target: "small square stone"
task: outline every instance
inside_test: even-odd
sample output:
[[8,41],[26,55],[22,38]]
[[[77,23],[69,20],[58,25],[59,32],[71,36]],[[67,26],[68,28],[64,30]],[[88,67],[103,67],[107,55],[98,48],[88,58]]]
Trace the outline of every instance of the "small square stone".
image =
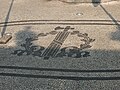
[[5,35],[4,36],[0,38],[0,44],[6,44],[12,37],[12,35],[7,34]]

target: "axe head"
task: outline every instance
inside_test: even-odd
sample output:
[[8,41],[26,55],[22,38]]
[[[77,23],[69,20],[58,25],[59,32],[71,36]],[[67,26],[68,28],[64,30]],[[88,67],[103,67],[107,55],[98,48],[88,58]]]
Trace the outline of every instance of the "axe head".
[[75,29],[73,28],[72,28],[69,26],[64,27],[66,28],[62,27],[59,26],[54,29],[57,30],[66,29],[64,30]]

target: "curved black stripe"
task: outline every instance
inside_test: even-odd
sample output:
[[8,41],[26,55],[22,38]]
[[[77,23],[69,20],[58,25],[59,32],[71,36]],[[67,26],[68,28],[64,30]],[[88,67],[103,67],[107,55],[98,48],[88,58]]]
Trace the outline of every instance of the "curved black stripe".
[[102,72],[120,72],[120,69],[112,69],[98,70],[86,70],[72,69],[63,69],[49,68],[42,68],[30,67],[26,67],[12,66],[0,66],[0,69],[15,69],[28,70],[35,70],[46,71],[50,71],[63,72],[76,72],[85,73],[89,73]]
[[10,73],[0,73],[0,76],[6,76],[19,77],[33,78],[44,78],[49,79],[47,78],[52,79],[58,79],[71,80],[120,80],[120,77],[82,77],[68,76],[59,76],[45,75],[36,75],[28,74],[24,74]]
[[[9,23],[7,24],[11,23],[15,23],[28,22],[43,22],[41,21],[45,22],[44,21],[48,22],[52,21],[51,22],[55,21],[58,22],[86,22],[84,21],[89,22],[94,22],[92,21],[97,22],[113,22],[113,20],[23,20],[19,21],[14,21],[4,22],[0,22],[0,24],[2,24]],[[118,22],[120,22],[119,20],[115,20]]]
[[[21,24],[8,24],[5,26],[18,26],[31,25],[91,25],[89,26],[94,25],[117,25],[113,23],[23,23]],[[4,27],[4,25],[0,25],[0,27]]]

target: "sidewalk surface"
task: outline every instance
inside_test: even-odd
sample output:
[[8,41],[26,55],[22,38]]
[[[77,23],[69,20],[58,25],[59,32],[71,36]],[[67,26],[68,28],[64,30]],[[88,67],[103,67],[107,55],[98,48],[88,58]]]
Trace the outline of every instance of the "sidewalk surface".
[[4,34],[7,33],[12,33],[12,39],[6,44],[0,44],[0,90],[119,90],[120,86],[120,24],[120,2],[115,1],[107,3],[101,4],[69,4],[65,3],[55,0],[0,0],[0,32]]

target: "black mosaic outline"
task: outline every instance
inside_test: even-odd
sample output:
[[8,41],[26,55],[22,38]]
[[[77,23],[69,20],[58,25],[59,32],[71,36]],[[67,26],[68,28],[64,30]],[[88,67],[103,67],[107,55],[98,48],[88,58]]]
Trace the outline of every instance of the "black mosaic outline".
[[[84,38],[80,40],[84,42],[84,44],[80,44],[80,47],[71,46],[65,47],[60,49],[61,46],[57,45],[60,44],[60,43],[57,42],[57,44],[54,43],[53,47],[54,49],[55,50],[51,53],[53,53],[52,56],[50,52],[48,56],[45,55],[45,57],[43,54],[45,50],[45,47],[43,46],[36,46],[34,45],[33,47],[32,41],[38,40],[38,37],[43,37],[48,35],[52,35],[59,34],[57,35],[60,36],[60,34],[61,32],[56,31],[57,30],[62,29],[64,29],[60,27],[56,27],[55,29],[55,31],[53,31],[50,32],[46,34],[47,33],[41,33],[39,34],[35,37],[31,38],[27,38],[25,39],[25,43],[20,45],[22,46],[21,47],[25,48],[23,49],[25,50],[19,49],[14,51],[12,54],[16,55],[21,56],[25,53],[27,54],[25,55],[31,55],[35,56],[44,57],[44,59],[49,59],[50,57],[54,58],[59,57],[68,57],[77,58],[86,57],[90,56],[90,52],[86,51],[83,50],[85,49],[93,47],[90,44],[95,41],[95,39],[91,39],[88,35],[87,33],[83,33],[85,34],[78,32],[80,31],[74,31],[70,32],[70,35],[77,35],[80,39],[81,37]],[[55,40],[52,41],[53,42],[55,42],[56,38],[57,39],[59,39],[59,37],[57,37],[58,38],[55,37]],[[70,29],[70,26],[65,27],[67,28],[69,27]],[[65,50],[69,50],[69,52],[67,51]],[[50,33],[52,32],[55,34]],[[69,30],[65,31],[66,32]],[[63,42],[61,44],[64,42],[64,39]],[[72,27],[71,29],[73,29]],[[55,48],[54,46],[55,44]]]

